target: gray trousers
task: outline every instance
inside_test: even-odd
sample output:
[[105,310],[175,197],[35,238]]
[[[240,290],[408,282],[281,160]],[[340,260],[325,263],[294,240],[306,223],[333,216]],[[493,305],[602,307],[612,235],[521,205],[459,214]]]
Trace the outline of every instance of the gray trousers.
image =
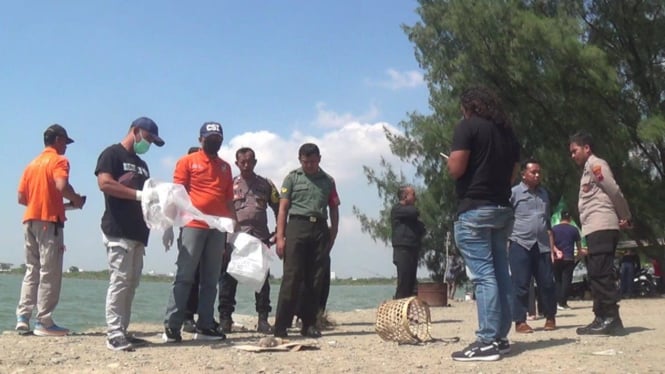
[[54,324],[52,317],[53,312],[59,301],[61,291],[63,258],[65,248],[62,228],[53,222],[34,220],[24,223],[24,238],[26,270],[21,289],[19,302],[16,311],[17,317],[24,317],[29,319],[32,315],[33,309],[37,307],[36,320],[47,328]]
[[131,318],[131,307],[135,294],[136,289],[139,284],[143,266],[143,258],[145,251],[143,243],[132,241],[126,241],[126,247],[115,245],[107,246],[107,251],[109,271],[109,285],[106,298],[106,313],[107,333],[109,338],[121,335],[125,335]]
[[177,269],[165,314],[164,326],[179,331],[182,326],[187,308],[187,304],[191,288],[194,281],[196,269],[200,270],[197,328],[210,329],[214,327],[214,305],[217,293],[217,285],[220,275],[223,254],[226,243],[226,233],[215,229],[207,229],[184,227],[179,235],[178,246]]

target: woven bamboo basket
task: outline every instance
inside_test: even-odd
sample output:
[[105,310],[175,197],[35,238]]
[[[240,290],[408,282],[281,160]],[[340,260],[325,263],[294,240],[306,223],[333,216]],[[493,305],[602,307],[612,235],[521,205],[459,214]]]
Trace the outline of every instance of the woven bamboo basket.
[[430,333],[431,327],[431,320],[429,308],[428,304],[415,297],[384,301],[378,308],[375,328],[378,335],[385,341],[395,341],[401,344],[415,344],[432,340]]

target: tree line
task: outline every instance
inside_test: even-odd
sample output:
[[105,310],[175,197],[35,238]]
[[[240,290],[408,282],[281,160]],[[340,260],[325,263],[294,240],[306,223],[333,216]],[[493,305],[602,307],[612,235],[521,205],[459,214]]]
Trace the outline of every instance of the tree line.
[[377,216],[353,208],[363,230],[376,240],[390,244],[390,209],[394,203],[398,186],[407,183],[417,184],[419,194],[418,207],[428,229],[420,259],[437,279],[442,277],[445,264],[444,250],[446,234],[452,230],[456,207],[453,181],[445,170],[445,161],[438,152],[448,153],[453,129],[460,119],[459,93],[471,84],[482,84],[493,88],[500,96],[522,146],[522,156],[539,159],[543,168],[543,183],[553,195],[553,207],[562,198],[568,210],[576,216],[580,171],[571,160],[568,150],[568,138],[575,132],[586,129],[595,139],[595,153],[608,161],[630,205],[634,218],[634,228],[623,234],[641,246],[659,246],[657,239],[662,238],[665,207],[665,2],[661,0],[561,0],[419,0],[416,11],[420,18],[415,24],[401,26],[414,48],[428,88],[430,114],[411,112],[400,122],[401,132],[385,131],[392,153],[416,169],[416,181],[408,180],[399,168],[382,160],[379,170],[363,166],[368,183],[375,185],[384,205]]

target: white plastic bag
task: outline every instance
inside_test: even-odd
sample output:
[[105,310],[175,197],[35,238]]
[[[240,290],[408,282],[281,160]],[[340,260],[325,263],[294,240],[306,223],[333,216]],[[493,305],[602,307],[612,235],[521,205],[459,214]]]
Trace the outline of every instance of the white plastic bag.
[[272,255],[268,247],[259,239],[246,233],[237,233],[230,238],[229,243],[233,248],[231,254],[231,258],[227,268],[227,272],[240,283],[248,285],[256,292],[260,291],[265,281],[269,268],[269,264],[272,258]]
[[225,217],[221,217],[204,214],[193,205],[188,194],[183,185],[165,182],[160,182],[153,179],[147,179],[143,186],[141,204],[145,222],[149,228],[163,231],[174,226],[182,227],[192,220],[195,219],[206,222],[209,226],[224,232],[233,233],[234,224],[232,219]]

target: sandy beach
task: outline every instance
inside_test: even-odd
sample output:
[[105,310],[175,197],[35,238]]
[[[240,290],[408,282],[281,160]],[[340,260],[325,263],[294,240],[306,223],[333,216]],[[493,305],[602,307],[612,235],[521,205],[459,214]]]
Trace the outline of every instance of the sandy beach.
[[[246,352],[233,347],[239,345],[256,344],[262,335],[252,331],[230,333],[227,340],[215,343],[192,341],[189,334],[183,333],[184,342],[177,344],[162,344],[160,338],[161,328],[159,324],[135,324],[130,326],[131,332],[151,343],[130,352],[112,352],[106,348],[104,329],[99,328],[60,338],[49,338],[17,335],[13,330],[4,331],[0,338],[0,373],[206,373],[211,372],[256,373],[433,373],[437,372],[502,373],[574,372],[595,373],[665,373],[664,345],[665,298],[624,300],[620,303],[626,334],[614,337],[578,337],[574,328],[592,321],[591,301],[571,301],[572,310],[560,311],[557,317],[558,330],[550,332],[542,331],[544,319],[529,322],[537,331],[532,334],[511,334],[512,352],[496,362],[453,362],[450,353],[473,341],[476,322],[474,301],[452,302],[451,307],[431,307],[433,342],[416,345],[399,345],[393,342],[384,342],[375,332],[376,310],[360,310],[329,315],[337,325],[318,340],[301,338],[295,329],[289,331],[290,341],[317,345],[319,349],[290,352]],[[249,329],[255,327],[255,316],[235,316],[236,321]],[[455,338],[459,338],[459,342],[449,343]]]

